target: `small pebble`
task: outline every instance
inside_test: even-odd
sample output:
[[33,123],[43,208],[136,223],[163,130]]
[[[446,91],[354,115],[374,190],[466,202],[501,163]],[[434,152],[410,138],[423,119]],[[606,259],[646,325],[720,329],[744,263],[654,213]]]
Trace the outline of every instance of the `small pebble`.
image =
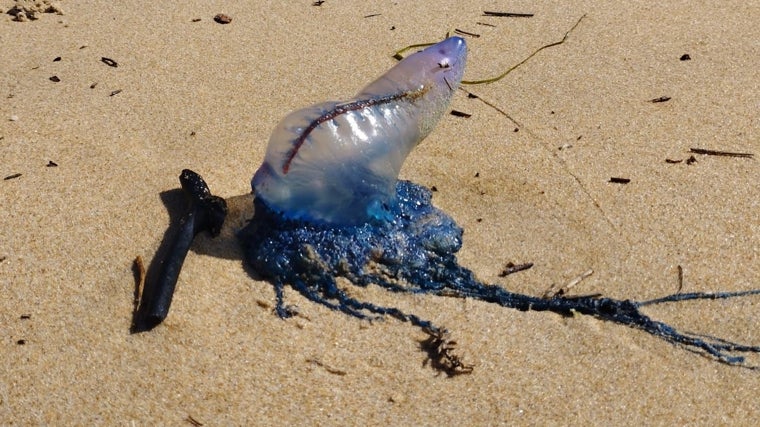
[[227,15],[223,14],[218,14],[214,17],[214,21],[220,24],[227,24],[231,22],[232,18]]
[[18,121],[19,119],[20,118],[16,115],[11,115],[9,119],[11,120],[9,121]]

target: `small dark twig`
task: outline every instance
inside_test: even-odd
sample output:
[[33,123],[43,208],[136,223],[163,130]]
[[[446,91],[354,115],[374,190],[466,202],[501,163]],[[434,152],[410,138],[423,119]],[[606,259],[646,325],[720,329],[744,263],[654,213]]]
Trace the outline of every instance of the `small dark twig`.
[[461,35],[465,35],[477,38],[481,37],[480,36],[480,34],[469,32],[459,29],[455,29],[454,32]]
[[306,362],[311,363],[324,369],[329,373],[335,375],[344,376],[348,373],[346,371],[329,366],[324,363],[318,359],[314,358],[306,359]]
[[185,421],[195,427],[202,427],[204,424],[197,420],[193,417],[190,415],[188,415],[185,419]]
[[482,16],[503,17],[532,17],[535,15],[532,13],[526,13],[504,12],[484,11]]
[[453,116],[457,117],[468,118],[472,116],[472,114],[467,113],[456,110],[453,110],[449,113]]
[[[557,288],[556,284],[553,284],[543,293],[542,298],[544,299],[548,299],[561,297],[569,299],[576,298],[580,297],[571,297],[567,296],[570,290],[576,286],[584,280],[589,277],[593,274],[593,270],[589,269],[572,279],[565,285],[559,288]],[[584,297],[593,297],[588,295]]]
[[683,287],[683,269],[681,265],[677,265],[678,279],[678,288],[676,294],[678,294],[682,291]]
[[708,149],[694,148],[690,148],[691,153],[707,155],[721,156],[743,158],[753,158],[755,154],[751,153],[733,152],[714,150]]
[[532,268],[534,264],[532,263],[515,264],[511,262],[509,262],[502,271],[497,275],[500,277],[505,277],[512,274]]
[[137,319],[137,315],[139,308],[140,296],[144,289],[146,274],[146,269],[142,257],[138,255],[133,262],[132,270],[135,277],[135,286],[133,296],[133,323],[131,328],[135,329],[134,321]]
[[627,184],[632,180],[628,178],[616,177],[611,177],[609,180],[610,183],[625,184]]

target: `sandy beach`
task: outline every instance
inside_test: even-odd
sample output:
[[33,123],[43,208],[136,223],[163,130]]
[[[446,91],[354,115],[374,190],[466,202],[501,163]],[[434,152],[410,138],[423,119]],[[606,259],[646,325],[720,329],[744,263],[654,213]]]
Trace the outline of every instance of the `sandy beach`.
[[[0,425],[758,425],[760,371],[723,364],[640,331],[588,317],[517,311],[470,299],[391,293],[377,287],[350,290],[358,298],[401,309],[446,326],[474,372],[451,377],[432,369],[419,345],[427,335],[400,320],[363,321],[317,305],[289,288],[284,297],[300,314],[284,321],[274,314],[274,287],[246,269],[233,231],[249,218],[251,177],[261,163],[272,128],[289,112],[321,101],[346,99],[396,63],[393,53],[410,44],[439,41],[457,29],[470,48],[465,81],[495,77],[574,28],[563,43],[544,49],[496,83],[461,86],[450,107],[471,116],[444,115],[434,132],[408,157],[400,177],[436,189],[432,200],[466,230],[458,261],[486,282],[535,297],[592,270],[570,293],[642,301],[679,292],[740,291],[760,288],[760,79],[760,8],[751,2],[541,2],[441,1],[153,2],[59,1],[15,20],[12,0],[0,0],[0,290]],[[213,192],[235,204],[227,230],[217,239],[199,235],[186,258],[167,321],[148,333],[130,334],[135,298],[134,259],[152,260],[175,213],[184,206],[177,177],[187,167],[201,174]],[[681,329],[760,347],[760,296],[667,304],[645,308],[646,314]],[[506,264],[531,262],[533,268],[500,278]],[[694,153],[693,148],[754,155],[738,157]],[[484,16],[484,11],[531,13],[530,17]],[[747,366],[760,366],[760,355],[749,355]],[[218,13],[232,18],[226,25],[213,20]]]

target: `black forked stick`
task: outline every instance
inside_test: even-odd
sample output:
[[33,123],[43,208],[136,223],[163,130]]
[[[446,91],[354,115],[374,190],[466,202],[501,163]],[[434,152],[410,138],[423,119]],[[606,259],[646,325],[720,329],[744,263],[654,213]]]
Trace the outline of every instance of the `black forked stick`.
[[218,235],[224,222],[227,212],[227,206],[225,200],[217,196],[212,195],[207,185],[200,175],[190,170],[184,169],[179,177],[182,188],[189,201],[188,209],[179,221],[178,229],[169,246],[166,256],[160,264],[160,273],[156,279],[146,281],[139,308],[136,314],[132,332],[139,332],[151,330],[165,319],[168,313],[179,274],[194,237],[202,231],[208,230],[212,236]]

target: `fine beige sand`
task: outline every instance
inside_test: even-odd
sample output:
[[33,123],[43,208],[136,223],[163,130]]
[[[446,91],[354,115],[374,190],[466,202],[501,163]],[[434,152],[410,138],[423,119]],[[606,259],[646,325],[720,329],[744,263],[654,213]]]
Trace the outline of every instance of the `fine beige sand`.
[[[347,98],[394,64],[392,53],[408,44],[437,41],[456,28],[481,36],[465,36],[470,49],[466,80],[496,76],[543,45],[557,41],[585,14],[565,43],[542,51],[498,83],[464,87],[481,99],[457,92],[451,108],[471,114],[470,119],[447,115],[405,164],[401,177],[437,189],[433,200],[466,230],[459,260],[483,281],[534,296],[592,269],[594,273],[570,292],[642,300],[678,292],[678,265],[683,269],[682,292],[760,289],[760,80],[760,10],[754,2],[648,2],[336,1],[179,2],[60,1],[53,12],[19,23],[6,13],[15,2],[2,0],[0,6],[0,175],[0,223],[0,425],[698,425],[758,425],[760,372],[718,363],[636,330],[587,317],[516,311],[473,300],[351,289],[353,296],[418,314],[450,329],[464,359],[475,365],[474,373],[450,378],[431,369],[418,345],[426,334],[394,319],[371,323],[331,311],[288,289],[285,299],[300,308],[300,316],[284,321],[273,314],[274,294],[271,284],[255,279],[244,267],[234,237],[198,238],[187,258],[167,321],[149,333],[129,334],[135,289],[134,258],[152,259],[181,200],[174,191],[183,167],[199,172],[217,195],[249,204],[250,177],[262,160],[270,131],[287,112],[322,100]],[[760,297],[663,305],[645,310],[649,315],[684,329],[760,346]],[[756,154],[754,159],[698,155],[688,165],[690,147]],[[534,262],[534,268],[503,278],[498,275],[507,263]],[[483,17],[483,10],[535,13],[531,18]],[[219,12],[233,18],[226,26],[213,21]],[[609,183],[611,177],[630,178],[629,184]]]

